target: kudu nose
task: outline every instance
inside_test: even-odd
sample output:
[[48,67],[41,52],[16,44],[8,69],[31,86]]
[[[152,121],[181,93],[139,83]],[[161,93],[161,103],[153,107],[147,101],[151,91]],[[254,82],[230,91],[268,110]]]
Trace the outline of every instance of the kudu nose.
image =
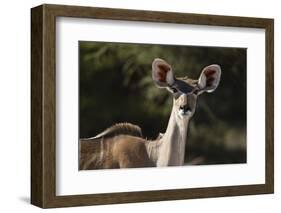
[[188,102],[188,98],[187,95],[182,95],[181,98],[181,102],[182,102],[180,106],[180,110],[181,110],[185,113],[189,111],[191,111],[191,107],[190,109]]
[[191,111],[191,109],[188,105],[187,105],[180,106],[180,109],[183,110],[184,113],[188,112],[186,111]]

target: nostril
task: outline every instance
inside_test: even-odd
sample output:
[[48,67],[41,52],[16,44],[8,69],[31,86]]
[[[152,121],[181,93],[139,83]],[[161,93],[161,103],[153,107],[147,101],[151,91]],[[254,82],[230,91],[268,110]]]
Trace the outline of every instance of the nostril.
[[191,111],[190,107],[186,105],[182,106],[180,106],[180,109],[184,111],[184,112]]

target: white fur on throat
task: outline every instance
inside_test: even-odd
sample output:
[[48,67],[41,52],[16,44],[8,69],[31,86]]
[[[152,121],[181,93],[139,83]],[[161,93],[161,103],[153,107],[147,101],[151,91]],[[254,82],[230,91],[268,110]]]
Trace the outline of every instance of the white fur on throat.
[[149,157],[155,163],[157,167],[172,166],[179,166],[184,165],[185,148],[187,135],[187,131],[190,118],[190,114],[182,115],[180,117],[178,109],[174,106],[172,110],[167,129],[166,131],[160,139],[155,141],[151,141],[146,144],[147,149]]

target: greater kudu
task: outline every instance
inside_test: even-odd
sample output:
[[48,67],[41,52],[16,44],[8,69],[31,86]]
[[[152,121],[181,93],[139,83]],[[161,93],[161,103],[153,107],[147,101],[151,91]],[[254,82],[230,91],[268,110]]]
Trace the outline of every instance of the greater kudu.
[[160,133],[158,138],[154,140],[147,140],[142,137],[141,129],[137,126],[132,124],[126,123],[117,124],[109,128],[103,132],[92,138],[80,139],[79,144],[80,159],[79,160],[79,169],[84,170],[114,168],[152,167],[155,166],[159,167],[166,166],[179,166],[184,164],[185,150],[188,126],[190,119],[194,115],[198,96],[204,92],[213,92],[217,87],[219,83],[221,74],[221,69],[219,65],[209,65],[203,69],[198,80],[194,80],[186,77],[182,78],[175,78],[171,65],[162,59],[156,58],[152,64],[152,78],[157,86],[161,88],[165,88],[170,91],[173,97],[173,106],[167,128],[164,134]]

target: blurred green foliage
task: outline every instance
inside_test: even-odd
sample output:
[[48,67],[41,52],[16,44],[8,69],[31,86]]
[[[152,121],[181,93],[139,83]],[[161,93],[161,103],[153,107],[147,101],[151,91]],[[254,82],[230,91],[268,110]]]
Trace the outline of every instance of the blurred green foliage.
[[246,49],[238,48],[205,47],[164,45],[136,44],[110,43],[79,41],[79,108],[80,106],[79,117],[80,138],[94,136],[113,124],[120,122],[128,122],[139,125],[142,129],[144,136],[153,140],[160,132],[165,133],[172,105],[172,96],[167,90],[157,88],[151,79],[151,64],[154,58],[162,58],[172,65],[175,75],[180,77],[187,76],[194,79],[198,78],[203,68],[210,64],[219,64],[222,69],[221,83],[215,92],[202,94],[198,100],[196,112],[190,123],[186,149],[186,164],[193,164],[246,163]]

